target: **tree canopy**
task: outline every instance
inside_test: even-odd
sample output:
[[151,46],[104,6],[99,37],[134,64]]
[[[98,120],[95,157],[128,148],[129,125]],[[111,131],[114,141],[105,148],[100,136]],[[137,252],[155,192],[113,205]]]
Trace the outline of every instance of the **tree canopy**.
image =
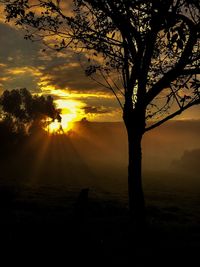
[[53,122],[56,118],[59,122],[61,120],[60,113],[61,111],[55,107],[55,105],[51,96],[44,97],[44,96],[33,95],[25,88],[19,90],[15,89],[9,91],[7,90],[4,91],[0,98],[1,116],[1,124],[5,126],[7,125],[11,132],[29,134],[33,129],[33,127],[41,128],[47,125],[50,121],[47,122],[47,119],[51,119]]

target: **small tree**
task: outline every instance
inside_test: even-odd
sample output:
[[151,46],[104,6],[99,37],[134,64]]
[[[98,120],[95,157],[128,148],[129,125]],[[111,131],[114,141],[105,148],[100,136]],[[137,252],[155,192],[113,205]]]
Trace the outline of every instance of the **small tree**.
[[61,119],[60,114],[60,110],[56,108],[52,97],[50,96],[45,97],[36,95],[34,96],[25,88],[17,90],[18,89],[8,90],[4,91],[0,98],[1,118],[1,125],[9,131],[11,135],[12,133],[16,134],[23,135],[31,134],[35,126],[37,129],[47,126],[50,118],[53,122],[56,119],[60,121]]
[[[73,10],[71,14],[62,8],[62,0],[37,0],[32,6],[29,0],[7,0],[5,9],[7,20],[15,19],[17,25],[23,26],[27,31],[25,38],[34,39],[40,37],[46,45],[58,51],[68,48],[85,54],[88,58],[88,65],[86,69],[86,74],[113,92],[117,99],[123,111],[123,118],[128,134],[129,159],[128,176],[129,200],[130,213],[138,223],[143,222],[145,217],[144,206],[144,201],[141,178],[142,174],[141,159],[142,161],[141,143],[144,133],[173,118],[187,109],[200,103],[199,80],[200,68],[199,64],[200,56],[199,30],[200,26],[200,5],[198,0],[131,0],[73,0]],[[97,73],[101,73],[101,79],[97,78]]]

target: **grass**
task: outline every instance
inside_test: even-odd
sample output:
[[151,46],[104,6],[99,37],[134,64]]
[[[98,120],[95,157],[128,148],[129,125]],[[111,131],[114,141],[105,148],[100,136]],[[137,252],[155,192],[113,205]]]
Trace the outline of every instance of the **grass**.
[[81,188],[77,186],[44,184],[36,185],[18,184],[6,185],[5,183],[0,186],[0,204],[1,221],[0,225],[1,245],[11,254],[17,252],[21,262],[28,256],[38,260],[40,256],[47,263],[57,259],[57,264],[61,259],[71,267],[78,263],[96,266],[128,266],[132,264],[136,266],[146,266],[150,264],[157,266],[178,266],[187,261],[192,265],[198,254],[200,235],[200,212],[198,195],[190,192],[179,192],[171,190],[159,191],[159,185],[154,192],[146,184],[147,227],[144,231],[139,233],[134,230],[134,225],[129,221],[127,205],[124,191],[116,193],[105,192],[101,189],[90,188],[87,210],[82,218],[74,216],[76,201]]

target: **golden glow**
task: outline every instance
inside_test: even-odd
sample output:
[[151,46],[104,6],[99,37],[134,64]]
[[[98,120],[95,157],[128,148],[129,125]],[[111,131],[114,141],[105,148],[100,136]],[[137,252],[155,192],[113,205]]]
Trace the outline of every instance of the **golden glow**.
[[114,99],[114,97],[112,94],[108,93],[109,94],[97,92],[91,93],[85,92],[87,93],[74,92],[70,92],[70,90],[68,88],[64,89],[57,89],[53,86],[47,83],[49,82],[44,79],[49,77],[46,76],[45,78],[43,77],[41,82],[38,83],[42,91],[41,95],[46,94],[52,95],[53,96],[57,98],[59,97],[61,99],[68,99],[70,100],[75,99],[73,100],[80,99],[96,98],[109,99]]
[[61,131],[62,130],[61,127],[61,122],[60,124],[57,120],[52,122],[51,122],[48,127],[47,130],[51,133],[57,133]]
[[62,111],[61,118],[62,118],[61,122],[55,121],[50,123],[47,128],[46,130],[50,133],[55,133],[59,134],[66,133],[73,128],[75,120],[76,121],[77,121],[81,120],[84,116],[85,115],[83,109],[81,108],[85,105],[81,102],[76,100],[62,99],[57,99],[59,100],[55,100],[55,102],[58,108],[62,109]]
[[[50,95],[54,97],[56,106],[62,110],[61,115],[62,120],[60,124],[58,121],[51,122],[48,126],[44,129],[51,133],[61,134],[66,133],[71,130],[74,126],[74,122],[79,121],[85,117],[91,121],[119,121],[118,117],[121,117],[121,113],[115,110],[113,112],[102,114],[95,113],[95,114],[90,113],[86,114],[83,108],[87,106],[86,102],[89,100],[96,101],[97,98],[108,100],[112,100],[113,96],[108,94],[100,93],[89,93],[87,92],[83,93],[75,92],[71,92],[66,88],[65,90],[61,89],[57,89],[53,86],[44,81],[43,80],[40,84],[42,91],[41,95],[44,94]],[[116,118],[117,115],[117,120]]]
[[23,75],[27,73],[34,75],[33,74],[35,75],[33,76],[41,76],[41,74],[40,70],[36,69],[38,68],[32,67],[17,67],[13,68],[9,68],[6,72],[10,75]]

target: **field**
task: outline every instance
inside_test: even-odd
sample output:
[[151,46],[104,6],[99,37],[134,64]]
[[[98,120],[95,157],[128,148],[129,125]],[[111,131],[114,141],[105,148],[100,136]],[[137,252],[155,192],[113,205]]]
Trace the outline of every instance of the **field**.
[[[21,262],[28,261],[48,263],[53,262],[59,267],[63,261],[68,266],[74,266],[79,263],[96,266],[145,266],[153,264],[153,266],[179,266],[184,263],[192,267],[197,259],[200,246],[200,192],[199,165],[197,160],[199,143],[197,123],[192,124],[194,131],[177,122],[176,125],[168,125],[158,136],[156,132],[144,142],[144,188],[147,211],[147,225],[145,230],[141,232],[135,231],[134,224],[129,220],[128,213],[127,182],[127,168],[126,141],[123,128],[121,124],[107,125],[88,125],[80,129],[81,135],[75,133],[70,136],[51,136],[44,140],[41,136],[26,143],[19,151],[1,158],[0,202],[1,226],[1,244],[3,251],[7,252]],[[85,188],[89,189],[88,197],[80,209],[79,197],[80,191]],[[181,129],[183,135],[173,135],[173,128]]]

